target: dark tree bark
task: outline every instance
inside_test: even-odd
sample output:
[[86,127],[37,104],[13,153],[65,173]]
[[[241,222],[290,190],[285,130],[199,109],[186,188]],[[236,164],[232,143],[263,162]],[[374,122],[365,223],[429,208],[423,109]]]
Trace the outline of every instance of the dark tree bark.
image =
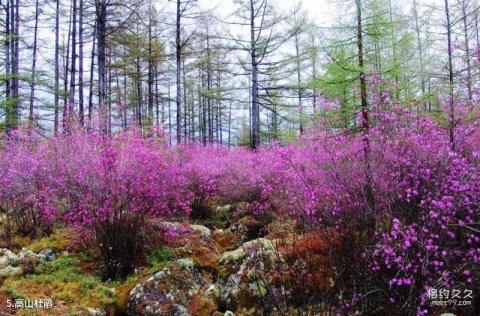
[[[419,55],[420,77],[420,82],[422,94],[422,98],[425,95],[426,89],[425,75],[424,68],[423,53],[423,49],[420,34],[421,30],[420,29],[418,11],[417,0],[413,0],[413,7],[415,23],[415,28],[417,43],[417,48]],[[424,103],[423,100],[422,103]]]
[[35,2],[35,13],[34,32],[34,36],[32,60],[32,70],[30,86],[30,94],[29,117],[29,121],[31,124],[34,120],[34,105],[35,93],[36,73],[37,51],[37,41],[38,29],[39,7],[39,1],[37,0]]
[[454,96],[453,85],[454,80],[453,73],[452,52],[451,39],[451,23],[450,18],[449,5],[448,0],[444,1],[445,6],[447,35],[448,55],[448,62],[449,84],[449,117],[448,121],[449,131],[449,138],[452,150],[455,150],[454,125],[455,127],[454,103],[454,99],[453,101]]
[[360,90],[361,106],[362,120],[361,124],[364,134],[363,138],[364,144],[363,149],[364,153],[365,171],[366,182],[365,187],[365,195],[370,211],[373,211],[374,207],[373,187],[373,183],[370,162],[369,123],[367,96],[367,91],[366,80],[364,71],[363,32],[362,7],[362,0],[355,0],[357,12],[357,39],[358,59]]
[[8,44],[6,48],[10,52],[6,55],[7,59],[9,56],[8,67],[8,79],[7,84],[9,88],[8,93],[7,105],[5,113],[6,127],[7,131],[17,127],[19,119],[19,108],[20,104],[19,93],[19,21],[19,0],[8,0],[8,4],[6,8],[8,21],[9,23],[7,36],[8,38]]
[[68,89],[68,80],[69,68],[70,46],[71,30],[72,14],[73,6],[70,11],[69,18],[69,27],[67,35],[67,48],[65,56],[64,71],[64,91],[63,89],[64,96],[64,100],[63,115],[62,122],[63,132],[67,131],[68,125],[68,108],[69,110],[68,100],[69,98],[67,93]]
[[188,132],[187,131],[188,125],[187,127],[187,122],[188,116],[187,118],[188,109],[186,81],[186,76],[185,59],[187,57],[182,58],[182,71],[183,91],[183,100],[184,106],[183,121],[184,119],[183,126],[184,140],[186,144]]
[[54,103],[54,135],[57,136],[59,127],[59,91],[60,87],[59,82],[60,78],[59,61],[59,24],[60,4],[59,6],[60,0],[56,0],[55,26],[55,67],[55,80]]
[[67,129],[70,128],[69,124],[71,124],[73,117],[73,113],[75,102],[76,75],[76,60],[77,56],[76,51],[77,42],[76,44],[77,32],[77,0],[72,0],[72,17],[71,48],[71,58],[70,81],[70,85],[68,105],[67,112]]
[[[6,15],[5,28],[5,71],[6,75],[5,82],[6,100],[9,101],[11,94],[11,83],[10,85],[11,80],[10,75],[11,77],[11,59],[10,55],[11,45],[10,12],[10,2],[11,1],[7,0],[5,8],[5,17]],[[6,124],[8,128],[8,116],[6,116]]]
[[258,66],[257,61],[256,32],[256,24],[255,26],[256,12],[253,0],[250,0],[250,36],[251,44],[250,51],[252,78],[251,77],[252,83],[251,90],[252,104],[251,109],[252,107],[251,138],[251,148],[256,149],[260,144],[260,110],[258,96]]
[[83,23],[84,9],[84,0],[79,0],[79,57],[78,55],[79,61],[78,77],[79,93],[79,121],[81,126],[84,126],[84,92],[83,71],[84,73],[83,64],[83,49],[84,41],[83,37],[84,27]]
[[108,0],[95,0],[96,12],[96,26],[97,48],[97,58],[98,80],[98,103],[101,126],[102,130],[106,133],[108,130],[107,114],[108,109],[105,109],[105,103],[106,99],[105,95],[106,71],[106,42],[107,12],[107,8]]
[[461,7],[462,5],[462,15],[463,27],[465,46],[465,55],[467,67],[467,90],[468,102],[470,103],[472,100],[472,88],[471,67],[470,53],[469,42],[468,27],[467,22],[466,1],[462,0]]
[[176,15],[176,42],[175,40],[176,50],[175,54],[176,58],[176,132],[177,144],[181,144],[181,130],[182,132],[181,125],[181,51],[182,47],[181,40],[181,18],[182,14],[181,7],[181,1],[177,0]]
[[89,121],[91,121],[93,109],[93,96],[94,86],[93,82],[94,76],[95,54],[96,50],[95,51],[96,45],[96,35],[97,29],[96,24],[95,22],[93,37],[92,41],[91,56],[90,70],[89,87],[89,96],[88,113],[88,117]]
[[20,106],[19,85],[19,76],[20,78],[19,66],[20,62],[19,57],[20,28],[20,15],[19,11],[20,5],[19,0],[15,0],[15,21],[14,44],[14,55],[13,53],[14,61],[12,65],[14,73],[13,82],[14,83],[13,90],[13,97],[14,101],[13,106],[13,118],[14,122],[13,126],[16,127],[20,119],[20,114],[19,110]]
[[153,60],[152,39],[153,41],[152,34],[152,8],[150,5],[149,9],[149,13],[148,36],[148,80],[147,78],[148,84],[148,124],[153,124],[153,113],[154,97],[153,93],[154,77],[154,65]]
[[136,59],[136,78],[137,98],[137,115],[136,117],[137,123],[140,128],[143,126],[142,115],[142,85],[141,74],[140,63],[140,59],[138,56]]
[[300,45],[299,40],[298,33],[296,32],[294,37],[296,57],[297,83],[298,87],[297,88],[298,97],[299,117],[299,130],[300,134],[304,134],[303,119],[303,112],[302,91],[301,84],[302,80],[301,75],[301,70],[300,49]]

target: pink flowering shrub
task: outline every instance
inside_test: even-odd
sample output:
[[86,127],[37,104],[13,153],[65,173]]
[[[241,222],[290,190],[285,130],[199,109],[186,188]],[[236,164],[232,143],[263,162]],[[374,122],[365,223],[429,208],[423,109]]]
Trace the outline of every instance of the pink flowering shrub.
[[212,202],[219,204],[234,204],[240,202],[246,202],[250,211],[255,212],[261,212],[271,207],[263,196],[268,180],[276,174],[273,168],[275,161],[270,161],[270,150],[257,154],[249,150],[240,148],[230,150],[226,148],[211,146],[203,147],[195,145],[189,145],[178,149],[177,156],[182,172],[189,182],[189,187],[195,197],[195,207],[206,207],[205,203]]
[[[343,235],[343,247],[340,251],[337,266],[340,274],[335,277],[336,286],[343,295],[336,308],[341,314],[359,311],[371,311],[372,306],[390,314],[424,314],[430,309],[426,294],[431,287],[449,288],[472,285],[479,276],[480,237],[478,231],[480,195],[478,185],[478,168],[471,160],[451,151],[447,131],[425,117],[420,117],[400,108],[392,107],[392,110],[372,113],[374,124],[369,133],[369,155],[371,183],[374,199],[371,207],[366,197],[367,175],[362,134],[347,135],[321,131],[311,131],[298,144],[275,149],[283,165],[282,179],[275,184],[275,200],[270,200],[277,208],[296,219],[310,230],[322,230],[334,228]],[[475,153],[475,145],[462,145],[459,139],[459,152]]]
[[114,136],[109,136],[98,133],[79,134],[65,136],[55,141],[52,146],[60,161],[66,162],[61,167],[63,191],[61,195],[64,202],[64,217],[67,222],[82,229],[91,238],[101,257],[108,277],[124,276],[133,269],[135,261],[141,256],[145,239],[145,227],[148,217],[170,217],[187,213],[190,211],[191,196],[187,188],[187,183],[176,164],[170,162],[169,151],[161,142],[145,139],[136,133],[126,133]]
[[[167,147],[158,131],[145,137],[134,131],[115,135],[106,135],[99,132],[76,132],[44,140],[20,133],[6,141],[0,157],[0,208],[26,233],[46,231],[53,220],[61,220],[78,229],[94,248],[102,260],[106,276],[110,278],[126,275],[143,254],[149,219],[182,216],[193,210],[207,210],[213,205],[246,203],[248,212],[255,216],[266,214],[278,221],[293,219],[295,232],[304,236],[316,236],[328,231],[335,231],[335,249],[330,249],[327,241],[324,246],[335,265],[331,275],[332,283],[320,297],[338,314],[373,313],[400,315],[424,314],[432,312],[426,295],[431,288],[451,288],[476,285],[480,276],[480,238],[478,225],[480,221],[479,150],[480,128],[467,114],[457,115],[456,148],[452,150],[447,129],[432,120],[391,104],[388,94],[380,92],[372,98],[371,127],[367,133],[354,129],[343,132],[317,124],[294,143],[283,146],[276,144],[254,152],[246,149],[228,149],[215,146],[184,145],[173,148]],[[293,268],[305,267],[304,258],[315,258],[309,252],[302,258],[288,258]],[[299,305],[309,304],[320,296],[304,297],[299,293]]]
[[[123,133],[115,136],[94,132],[84,132],[80,131],[50,139],[31,145],[27,142],[17,142],[11,147],[7,146],[2,157],[2,164],[7,164],[1,169],[7,173],[1,180],[6,184],[1,189],[2,203],[18,213],[29,214],[43,220],[52,220],[54,215],[79,230],[81,234],[93,247],[102,260],[106,277],[113,278],[125,275],[132,270],[136,260],[141,257],[146,236],[144,230],[149,217],[170,217],[189,213],[192,196],[187,189],[187,181],[176,164],[172,162],[170,151],[161,141],[153,138],[144,138],[136,132]],[[16,215],[18,221],[24,217]]]
[[0,151],[0,211],[5,217],[3,224],[8,240],[14,232],[26,236],[35,237],[39,235],[48,234],[51,230],[51,225],[56,213],[58,202],[56,197],[55,175],[50,158],[45,153],[45,147],[37,136],[26,130],[21,129],[13,133],[3,145],[5,150]]

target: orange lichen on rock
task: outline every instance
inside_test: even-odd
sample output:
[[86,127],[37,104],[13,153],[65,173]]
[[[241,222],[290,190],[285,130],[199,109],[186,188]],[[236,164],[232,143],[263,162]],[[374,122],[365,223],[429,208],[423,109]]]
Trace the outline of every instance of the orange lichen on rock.
[[216,244],[224,250],[230,250],[235,248],[238,247],[241,236],[229,230],[224,230],[218,229],[213,232],[212,237]]
[[[341,239],[339,234],[331,230],[307,234],[303,236],[296,236],[292,235],[277,242],[277,249],[286,262],[285,267],[273,278],[277,283],[289,278],[294,290],[298,287],[298,291],[306,288],[304,287],[315,287],[325,289],[329,288],[333,286],[333,281],[332,277],[333,269],[338,258],[338,253],[341,243]],[[294,279],[300,271],[294,271],[294,262],[303,262],[303,270],[301,279]]]

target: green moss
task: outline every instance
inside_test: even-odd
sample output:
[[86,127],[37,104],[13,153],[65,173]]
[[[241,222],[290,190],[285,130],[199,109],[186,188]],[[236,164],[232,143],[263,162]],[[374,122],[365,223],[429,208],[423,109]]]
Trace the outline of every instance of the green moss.
[[153,274],[159,271],[164,268],[167,263],[174,257],[174,253],[169,249],[165,248],[160,248],[162,249],[157,249],[150,255],[148,260],[151,266],[149,270],[150,273]]
[[62,301],[67,302],[72,305],[72,311],[78,310],[88,307],[93,307],[104,308],[115,304],[115,290],[111,290],[117,284],[107,284],[101,283],[100,279],[96,277],[83,274],[79,267],[80,262],[78,258],[72,257],[61,257],[54,261],[42,263],[36,268],[35,273],[18,278],[11,277],[6,279],[2,287],[13,298],[51,298],[55,301]]
[[38,252],[45,249],[51,249],[57,252],[62,251],[71,243],[71,239],[70,232],[64,229],[60,229],[55,231],[52,235],[34,241],[26,247],[35,252]]

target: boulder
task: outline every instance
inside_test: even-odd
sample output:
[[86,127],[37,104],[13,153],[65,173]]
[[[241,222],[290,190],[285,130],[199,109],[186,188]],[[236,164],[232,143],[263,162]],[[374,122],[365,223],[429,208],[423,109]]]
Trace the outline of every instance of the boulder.
[[190,229],[194,232],[199,234],[201,238],[207,241],[209,241],[211,238],[211,233],[210,229],[202,225],[200,225],[192,224],[191,226],[190,224]]
[[98,308],[94,308],[88,307],[90,308],[86,308],[86,312],[91,316],[105,316],[108,314],[105,311]]
[[240,246],[241,242],[241,237],[239,234],[235,233],[230,230],[226,229],[215,229],[212,235],[212,238],[218,246],[225,250],[229,250],[234,249],[239,246]]
[[3,257],[0,257],[0,269],[4,268],[10,264],[10,261],[8,257],[5,256],[1,256]]
[[10,250],[5,248],[0,248],[0,277],[6,277],[12,275],[19,275],[23,273],[28,273],[33,271],[37,264],[44,260],[46,258],[43,254],[38,254],[26,248],[22,248],[22,249],[17,255]]
[[218,289],[215,285],[211,285],[204,288],[195,295],[191,301],[189,305],[189,311],[190,315],[212,315],[217,311],[218,307],[218,295],[219,297]]
[[236,310],[239,306],[246,307],[250,307],[261,303],[267,293],[270,272],[274,270],[275,265],[279,259],[279,255],[273,242],[265,238],[260,238],[245,243],[240,247],[234,250],[223,253],[220,257],[219,262],[219,270],[217,284],[220,293],[219,300],[221,305],[231,310]]
[[12,276],[19,276],[23,274],[23,269],[20,267],[14,267],[10,265],[9,265],[5,267],[1,269],[0,270],[0,278],[4,278]]
[[10,261],[16,261],[18,260],[18,256],[10,250],[6,248],[0,248],[0,257],[4,257],[6,258]]
[[130,293],[129,301],[127,309],[127,315],[166,316],[189,316],[188,306],[202,289],[208,288],[210,283],[199,271],[193,260],[184,258],[171,262],[163,269],[154,275],[135,286]]
[[18,260],[19,262],[26,261],[40,261],[45,260],[45,257],[47,257],[43,254],[38,253],[38,254],[29,249],[25,248],[21,248],[23,249],[18,253]]
[[237,263],[245,258],[248,254],[253,253],[257,255],[261,255],[265,257],[270,259],[274,259],[273,256],[277,254],[276,248],[274,244],[271,240],[264,238],[257,238],[259,239],[252,240],[245,243],[240,247],[234,250],[225,252],[221,255],[219,260],[221,264],[226,264]]
[[55,252],[50,248],[46,248],[48,249],[44,249],[39,252],[39,255],[42,255],[45,259],[47,261],[52,261],[56,259]]

